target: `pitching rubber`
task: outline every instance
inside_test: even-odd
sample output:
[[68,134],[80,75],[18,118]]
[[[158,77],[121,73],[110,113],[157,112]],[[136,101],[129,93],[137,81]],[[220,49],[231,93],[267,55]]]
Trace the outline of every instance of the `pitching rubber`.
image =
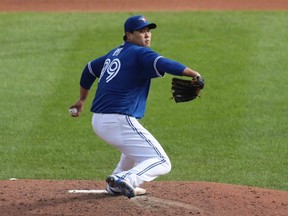
[[105,190],[68,190],[68,193],[85,193],[88,194],[86,193],[99,194],[107,194],[109,193]]

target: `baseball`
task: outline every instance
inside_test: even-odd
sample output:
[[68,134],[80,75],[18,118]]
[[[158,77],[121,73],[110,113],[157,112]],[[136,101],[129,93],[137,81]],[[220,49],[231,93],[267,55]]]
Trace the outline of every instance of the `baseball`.
[[78,113],[78,109],[76,108],[71,108],[70,110],[69,108],[69,113],[72,115],[76,115]]

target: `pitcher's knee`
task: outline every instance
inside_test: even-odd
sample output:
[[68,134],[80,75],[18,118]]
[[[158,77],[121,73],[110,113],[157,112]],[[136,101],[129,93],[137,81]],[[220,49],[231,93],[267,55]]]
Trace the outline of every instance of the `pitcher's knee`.
[[166,158],[164,163],[163,164],[163,174],[166,174],[170,172],[172,168],[171,162],[170,162],[169,158]]

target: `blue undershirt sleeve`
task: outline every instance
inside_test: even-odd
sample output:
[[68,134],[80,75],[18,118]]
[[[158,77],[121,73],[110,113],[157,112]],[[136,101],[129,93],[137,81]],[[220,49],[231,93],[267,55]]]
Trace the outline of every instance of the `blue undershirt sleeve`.
[[81,76],[80,83],[81,87],[82,87],[86,89],[90,89],[92,85],[96,79],[96,76],[90,73],[89,70],[89,62],[85,67],[83,71]]
[[168,73],[173,75],[182,76],[182,74],[186,66],[178,62],[174,61],[173,60],[162,57],[157,62],[156,67],[158,71]]

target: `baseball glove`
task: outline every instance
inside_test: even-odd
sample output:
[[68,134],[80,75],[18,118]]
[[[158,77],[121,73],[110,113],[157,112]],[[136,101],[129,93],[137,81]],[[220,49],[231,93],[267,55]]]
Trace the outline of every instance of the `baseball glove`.
[[203,79],[199,76],[195,78],[194,78],[191,80],[187,80],[176,78],[172,78],[172,84],[171,88],[172,92],[172,99],[174,99],[176,103],[192,101],[200,95],[200,90],[204,88],[204,79]]

